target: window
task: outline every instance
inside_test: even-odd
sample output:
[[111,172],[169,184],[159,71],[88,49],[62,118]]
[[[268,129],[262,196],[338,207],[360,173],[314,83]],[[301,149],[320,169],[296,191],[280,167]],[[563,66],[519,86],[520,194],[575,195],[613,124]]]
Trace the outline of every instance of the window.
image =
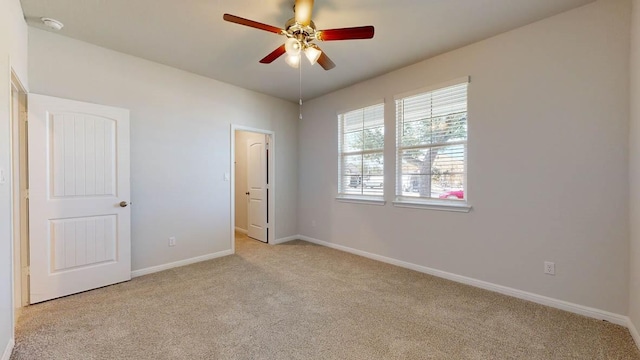
[[467,98],[468,78],[437,89],[396,99],[397,141],[397,173],[396,194],[398,202],[431,203],[438,202],[462,205],[466,204]]
[[372,106],[338,115],[339,137],[339,172],[339,197],[358,197],[365,198],[370,197],[382,198],[384,191],[384,103]]

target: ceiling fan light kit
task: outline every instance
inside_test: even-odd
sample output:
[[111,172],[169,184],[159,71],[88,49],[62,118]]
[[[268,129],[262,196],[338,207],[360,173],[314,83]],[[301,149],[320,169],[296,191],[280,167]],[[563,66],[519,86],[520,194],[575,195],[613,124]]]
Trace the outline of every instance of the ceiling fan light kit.
[[292,56],[297,55],[300,53],[302,46],[301,42],[294,38],[288,38],[285,42],[285,50],[287,54]]
[[368,26],[323,30],[316,30],[316,26],[312,20],[313,0],[296,0],[294,7],[294,17],[287,21],[284,29],[242,18],[234,15],[224,14],[223,20],[282,35],[287,37],[284,45],[278,48],[261,60],[260,63],[269,64],[286,53],[286,63],[292,67],[299,68],[302,51],[313,66],[316,62],[327,71],[336,66],[323,51],[313,42],[317,41],[330,41],[364,39],[371,39],[374,35],[374,26]]
[[311,46],[307,47],[304,51],[307,58],[311,64],[312,65],[313,65],[317,62],[322,52],[314,45]]
[[300,62],[300,56],[298,55],[293,55],[289,54],[286,58],[285,60],[287,64],[293,68],[299,68]]

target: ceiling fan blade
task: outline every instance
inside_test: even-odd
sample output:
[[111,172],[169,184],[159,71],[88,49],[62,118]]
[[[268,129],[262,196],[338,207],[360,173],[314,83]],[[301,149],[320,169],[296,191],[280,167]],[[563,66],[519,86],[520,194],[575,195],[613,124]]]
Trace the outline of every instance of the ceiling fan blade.
[[285,45],[282,45],[271,53],[262,59],[261,58],[260,63],[267,64],[269,64],[281,56],[286,52],[285,47]]
[[326,70],[330,70],[334,68],[336,66],[334,62],[328,57],[324,51],[323,50],[320,56],[317,61],[318,64]]
[[233,15],[229,14],[224,14],[222,18],[226,21],[243,25],[254,28],[278,34],[282,33],[283,30],[274,26],[269,25],[250,20]]
[[362,39],[370,39],[374,37],[374,33],[375,31],[373,26],[364,26],[360,27],[344,28],[336,29],[320,30],[317,35],[318,40],[325,41],[347,40]]
[[295,21],[304,26],[310,25],[312,16],[313,6],[314,0],[296,0],[294,8],[295,14]]

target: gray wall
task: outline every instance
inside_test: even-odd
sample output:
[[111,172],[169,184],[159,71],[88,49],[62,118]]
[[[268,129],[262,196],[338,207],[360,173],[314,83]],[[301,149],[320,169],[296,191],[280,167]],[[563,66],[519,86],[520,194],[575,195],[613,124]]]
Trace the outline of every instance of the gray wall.
[[631,106],[630,157],[629,161],[630,167],[630,195],[631,199],[630,210],[631,237],[630,242],[631,249],[630,251],[631,257],[629,315],[636,329],[640,329],[640,0],[633,0],[631,54]]
[[0,358],[13,337],[13,320],[14,309],[12,295],[13,276],[12,267],[12,247],[11,182],[12,176],[11,172],[10,99],[10,89],[9,85],[11,80],[10,69],[14,70],[22,83],[26,86],[28,82],[27,71],[27,28],[21,8],[19,0],[2,0],[0,6],[0,57],[0,168],[4,169],[7,183],[0,185]]
[[[276,157],[277,165],[276,173],[277,189],[291,189],[277,192],[276,239],[296,234],[297,148],[297,108],[295,104],[134,57],[40,30],[29,28],[29,68],[32,92],[131,109],[132,268],[136,270],[230,249],[230,215],[231,183],[224,180],[224,173],[231,173],[230,155],[231,123],[275,131],[277,139]],[[168,247],[168,236],[177,236],[177,247]]]
[[[298,217],[300,234],[321,240],[396,259],[620,314],[628,312],[629,255],[628,183],[629,55],[630,0],[602,0],[346,88],[306,103],[299,133],[300,144]],[[472,77],[469,93],[468,197],[474,210],[468,214],[415,209],[396,208],[390,203],[394,198],[395,140],[394,95],[468,75]],[[384,98],[386,102],[385,207],[337,202],[337,112]],[[557,276],[543,275],[544,260],[555,261]]]

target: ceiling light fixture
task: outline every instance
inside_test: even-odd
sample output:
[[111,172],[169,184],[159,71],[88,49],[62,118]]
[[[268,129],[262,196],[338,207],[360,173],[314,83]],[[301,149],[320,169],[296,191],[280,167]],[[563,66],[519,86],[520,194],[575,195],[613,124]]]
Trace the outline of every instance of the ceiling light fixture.
[[311,65],[314,65],[318,60],[322,53],[315,45],[308,45],[304,50],[304,52]]
[[288,54],[285,60],[287,64],[293,68],[298,68],[300,64],[300,55],[294,55]]
[[292,38],[288,38],[285,42],[285,52],[291,56],[300,54],[302,47],[302,45],[300,41],[295,38],[291,37]]
[[40,19],[43,23],[45,25],[51,29],[57,31],[61,30],[64,26],[65,25],[61,22],[57,20],[50,18],[44,17]]

